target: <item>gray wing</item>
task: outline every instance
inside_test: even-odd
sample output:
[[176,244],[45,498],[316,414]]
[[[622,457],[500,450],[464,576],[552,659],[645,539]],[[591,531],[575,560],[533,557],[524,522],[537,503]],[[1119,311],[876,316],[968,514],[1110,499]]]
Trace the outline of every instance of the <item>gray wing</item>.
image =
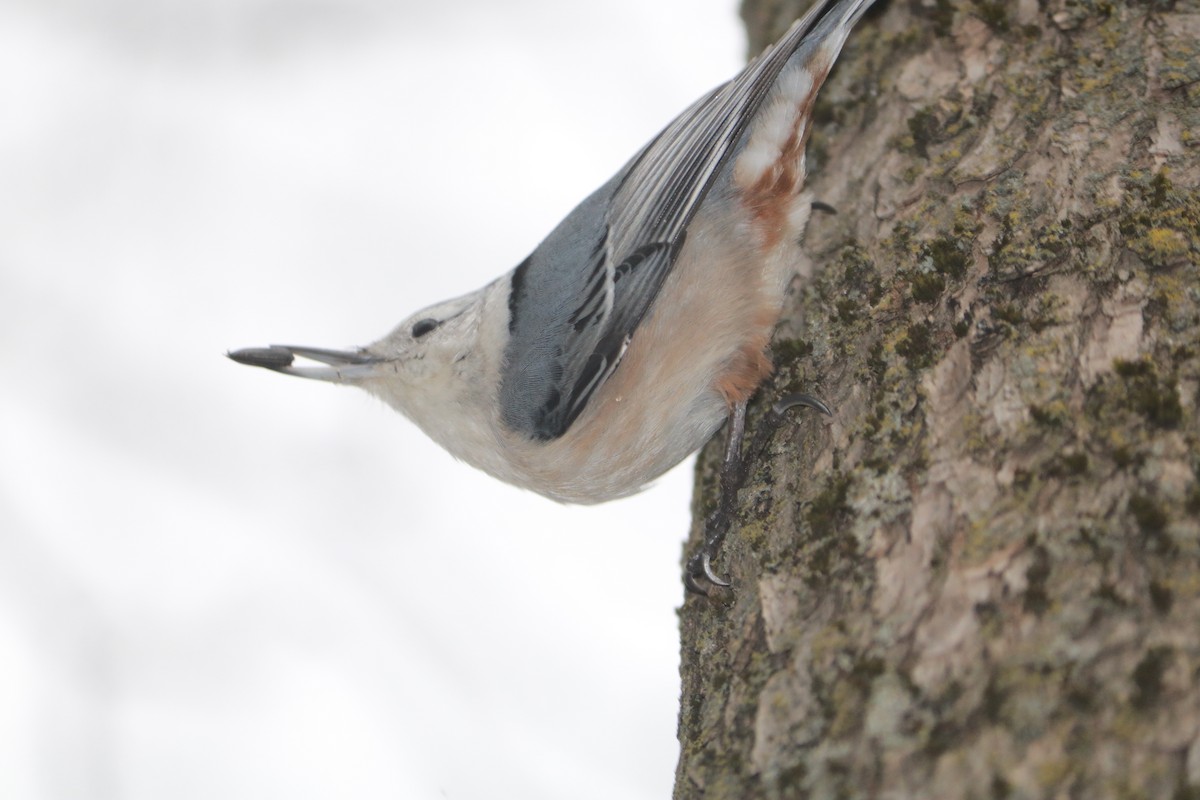
[[681,114],[604,186],[578,206],[513,273],[510,300],[509,339],[499,398],[506,426],[540,440],[551,440],[565,433],[598,388],[616,368],[636,328],[652,304],[683,245],[688,224],[789,58],[804,44],[819,42],[828,32],[852,26],[871,0],[842,0],[818,23],[826,2],[819,2],[780,40],[729,82],[706,95]]

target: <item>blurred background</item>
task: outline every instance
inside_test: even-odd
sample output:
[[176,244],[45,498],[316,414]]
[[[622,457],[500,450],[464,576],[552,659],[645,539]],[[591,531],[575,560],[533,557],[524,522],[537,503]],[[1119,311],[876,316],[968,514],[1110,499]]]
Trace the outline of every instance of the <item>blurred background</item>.
[[278,342],[343,347],[372,341],[418,307],[475,289],[519,262],[561,217],[695,97],[736,72],[744,53],[734,0],[388,2],[372,0],[0,0],[0,759],[0,798],[667,798],[675,769],[681,545],[689,523],[690,461],[643,495],[602,507],[568,508],[506,486],[453,461],[405,420],[362,393],[237,366],[222,356],[227,349]]

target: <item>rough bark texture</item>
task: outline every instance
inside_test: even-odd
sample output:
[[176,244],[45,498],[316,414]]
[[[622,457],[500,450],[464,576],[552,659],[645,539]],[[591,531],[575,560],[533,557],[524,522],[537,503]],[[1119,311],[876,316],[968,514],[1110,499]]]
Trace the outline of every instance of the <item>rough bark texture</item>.
[[[713,599],[690,597],[681,611],[683,688],[676,798],[906,797],[923,798],[1200,798],[1200,2],[885,0],[859,25],[823,94],[809,155],[816,195],[841,213],[814,219],[807,240],[815,277],[797,284],[791,313],[775,335],[777,374],[765,397],[803,388],[837,409],[832,421],[797,412],[771,435],[739,498],[739,518],[719,563],[736,589]],[[746,0],[754,50],[779,34],[804,3]],[[696,519],[714,506],[719,442],[712,443],[698,463]],[[748,426],[753,437],[765,403],[762,396]]]

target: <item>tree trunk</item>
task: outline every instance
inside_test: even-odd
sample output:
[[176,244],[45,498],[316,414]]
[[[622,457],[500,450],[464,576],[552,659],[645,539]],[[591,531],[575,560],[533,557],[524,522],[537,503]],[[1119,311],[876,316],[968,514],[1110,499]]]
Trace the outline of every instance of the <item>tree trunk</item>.
[[[1021,0],[1017,1],[883,0],[854,32],[820,101],[809,157],[815,195],[839,210],[809,223],[810,277],[796,281],[793,304],[774,341],[777,374],[752,407],[748,437],[767,437],[739,497],[739,515],[717,566],[733,580],[733,592],[689,597],[682,610],[682,689],[676,798],[1200,798],[1200,32],[1198,0]],[[803,6],[790,0],[745,0],[754,50],[781,33]],[[833,420],[796,410],[775,431],[764,431],[762,413],[771,399],[799,389],[819,395],[836,410]],[[696,520],[715,504],[720,442],[713,442],[697,465]]]

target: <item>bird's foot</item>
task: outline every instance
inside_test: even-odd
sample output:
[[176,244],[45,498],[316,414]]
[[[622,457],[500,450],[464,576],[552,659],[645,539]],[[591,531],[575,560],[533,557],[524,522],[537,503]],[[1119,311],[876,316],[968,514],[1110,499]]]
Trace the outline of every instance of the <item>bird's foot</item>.
[[688,560],[684,576],[685,586],[689,592],[708,595],[712,587],[727,588],[731,586],[730,581],[718,575],[712,564],[732,524],[736,506],[736,499],[745,477],[745,468],[750,460],[757,458],[788,410],[797,407],[812,408],[832,417],[832,412],[824,402],[814,396],[804,393],[795,393],[783,397],[772,406],[748,450],[743,450],[742,446],[745,433],[746,403],[735,405],[728,422],[729,428],[724,460],[721,468],[720,495],[717,507],[706,520],[704,544],[700,550]]

